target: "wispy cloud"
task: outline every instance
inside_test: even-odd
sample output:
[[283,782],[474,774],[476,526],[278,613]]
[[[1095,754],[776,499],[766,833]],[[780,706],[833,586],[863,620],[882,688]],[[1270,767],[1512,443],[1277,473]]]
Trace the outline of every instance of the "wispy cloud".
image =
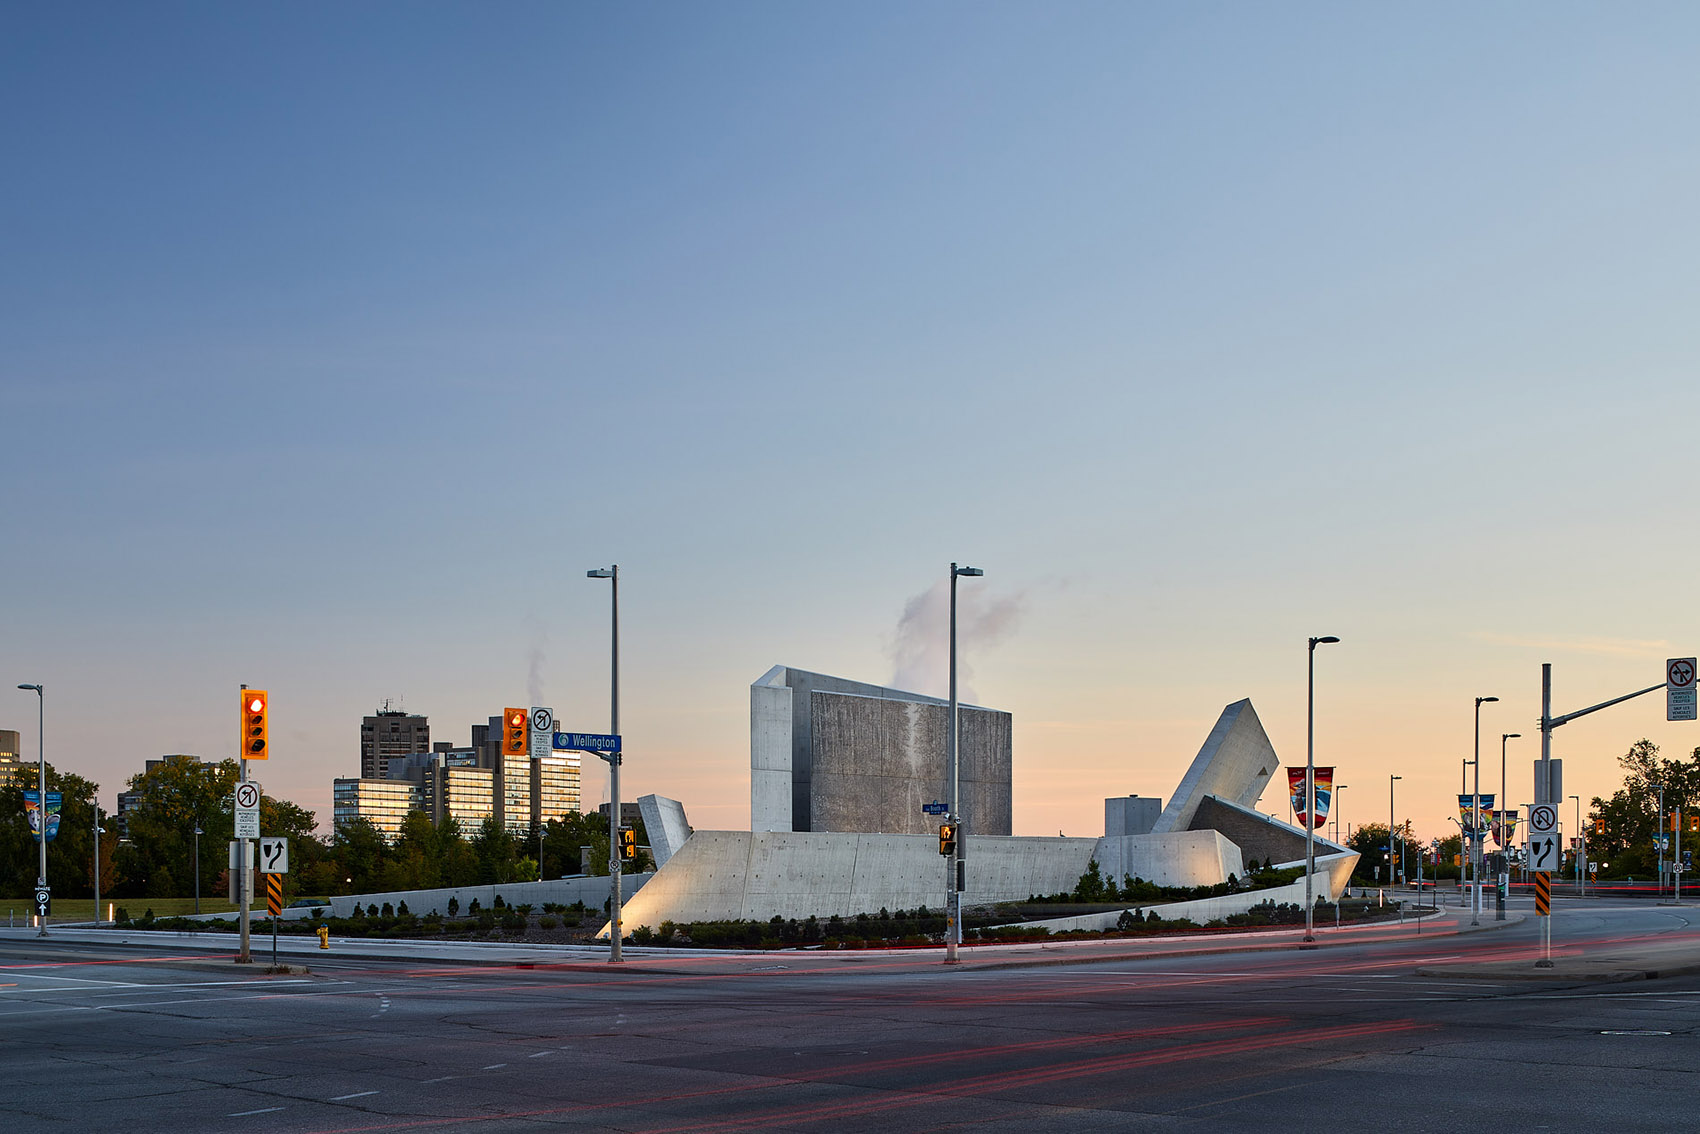
[[1479,631],[1467,635],[1473,639],[1487,644],[1588,654],[1633,657],[1666,657],[1672,646],[1664,639],[1646,640],[1584,636],[1579,637],[1531,636]]

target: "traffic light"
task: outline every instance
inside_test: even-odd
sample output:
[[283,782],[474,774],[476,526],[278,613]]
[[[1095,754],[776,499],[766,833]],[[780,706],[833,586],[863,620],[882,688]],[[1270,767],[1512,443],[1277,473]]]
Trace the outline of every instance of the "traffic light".
[[528,715],[525,709],[509,707],[503,710],[502,751],[503,756],[525,756],[528,751],[527,720]]
[[1689,816],[1688,823],[1688,830],[1691,832],[1700,832],[1700,814]]
[[619,831],[620,853],[623,862],[635,862],[637,855],[637,849],[635,829],[630,827],[622,827]]
[[947,856],[955,852],[957,843],[957,826],[952,823],[945,823],[940,825],[939,832],[939,854]]
[[1604,836],[1605,832],[1605,821],[1603,818],[1595,819],[1595,831],[1596,835]]
[[250,760],[263,760],[269,757],[268,738],[268,694],[265,690],[247,689],[241,692],[241,716],[242,758]]

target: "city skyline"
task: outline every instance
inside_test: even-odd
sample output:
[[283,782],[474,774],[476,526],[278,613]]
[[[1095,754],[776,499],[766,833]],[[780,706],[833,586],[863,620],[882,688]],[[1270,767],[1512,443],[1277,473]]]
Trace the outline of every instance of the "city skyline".
[[[1528,800],[1544,661],[1560,714],[1657,683],[1665,658],[1700,653],[1690,593],[1700,541],[1691,519],[1700,162],[1690,145],[1700,13],[1686,6],[1424,9],[875,4],[842,11],[759,4],[638,9],[397,7],[16,9],[0,49],[0,113],[14,142],[13,235],[0,277],[8,614],[0,661],[12,682],[43,683],[47,760],[117,793],[148,757],[234,753],[238,684],[270,690],[274,757],[253,776],[330,824],[332,779],[359,771],[358,720],[391,698],[453,740],[506,705],[550,705],[569,728],[608,727],[608,591],[585,570],[620,564],[623,794],[677,797],[697,828],[748,829],[749,684],[778,664],[943,695],[941,593],[953,560],[987,571],[961,583],[967,699],[1013,714],[1014,832],[1095,834],[1107,795],[1169,795],[1224,705],[1249,696],[1285,766],[1304,765],[1306,637],[1339,635],[1316,656],[1316,762],[1335,767],[1345,822],[1386,821],[1388,784],[1423,836],[1446,834],[1481,695],[1482,790],[1499,792],[1499,736],[1509,732],[1510,803]],[[1651,694],[1557,730],[1566,794],[1611,796],[1619,755],[1644,736],[1684,759],[1700,741]],[[0,719],[36,755],[35,698],[15,691]],[[601,766],[585,768],[584,809],[607,798]]]

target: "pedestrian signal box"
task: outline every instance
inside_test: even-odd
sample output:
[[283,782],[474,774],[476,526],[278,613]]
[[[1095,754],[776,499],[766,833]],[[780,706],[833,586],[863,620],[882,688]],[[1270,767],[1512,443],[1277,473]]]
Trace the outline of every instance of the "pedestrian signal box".
[[957,845],[957,825],[952,823],[945,823],[940,825],[939,832],[939,854],[947,856],[955,852]]
[[635,862],[637,855],[637,849],[635,828],[623,827],[619,830],[620,856],[623,862]]

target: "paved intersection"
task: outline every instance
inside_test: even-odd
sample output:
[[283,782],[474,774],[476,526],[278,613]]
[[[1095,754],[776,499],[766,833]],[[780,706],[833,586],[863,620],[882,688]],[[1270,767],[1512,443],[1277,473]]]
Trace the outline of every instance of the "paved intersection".
[[[640,954],[616,970],[588,953],[547,963],[485,950],[478,965],[441,953],[398,960],[341,950],[312,958],[310,975],[235,975],[227,953],[202,947],[141,947],[0,935],[0,1053],[15,1130],[83,1130],[118,1124],[131,1131],[604,1130],[1116,1130],[1177,1127],[1455,1129],[1460,1107],[1510,1130],[1688,1130],[1700,1052],[1700,976],[1619,982],[1502,980],[1482,966],[1532,962],[1534,919],[1460,936],[1396,928],[1317,950],[1298,950],[1277,934],[1261,952],[1196,952],[1181,942],[1157,956],[1127,957],[1125,942],[1078,949],[971,951],[972,964],[946,970],[933,954]],[[1558,953],[1700,948],[1693,910],[1581,903],[1559,908]]]

